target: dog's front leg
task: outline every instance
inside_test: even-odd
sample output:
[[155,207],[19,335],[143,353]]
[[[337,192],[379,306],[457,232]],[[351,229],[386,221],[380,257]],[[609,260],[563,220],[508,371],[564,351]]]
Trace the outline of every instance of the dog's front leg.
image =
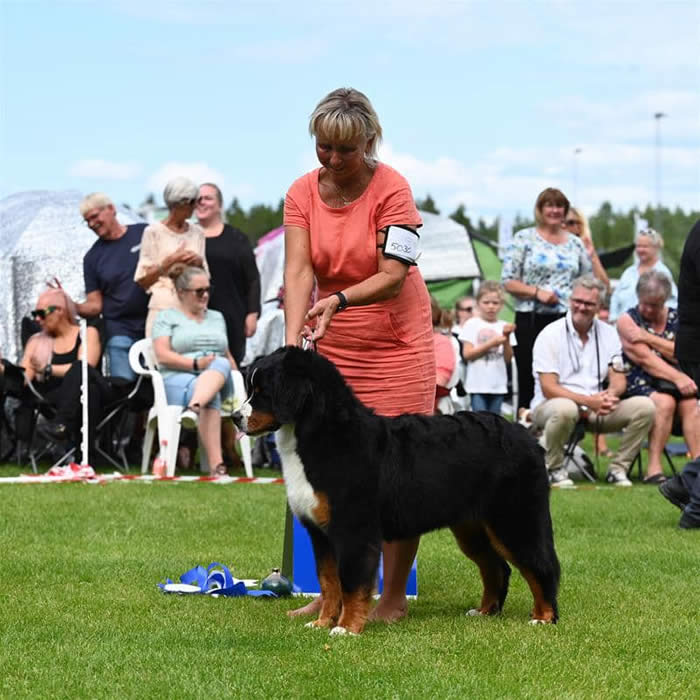
[[372,595],[375,585],[379,561],[380,546],[379,542],[367,544],[357,542],[350,546],[346,543],[339,551],[338,560],[338,567],[342,592],[342,611],[336,627],[331,630],[332,635],[346,634],[359,635],[363,630],[368,618]]
[[341,589],[336,559],[332,546],[326,535],[315,527],[311,526],[307,528],[311,537],[316,563],[317,574],[321,588],[322,604],[318,619],[306,624],[307,627],[316,627],[325,628],[334,627],[341,613]]

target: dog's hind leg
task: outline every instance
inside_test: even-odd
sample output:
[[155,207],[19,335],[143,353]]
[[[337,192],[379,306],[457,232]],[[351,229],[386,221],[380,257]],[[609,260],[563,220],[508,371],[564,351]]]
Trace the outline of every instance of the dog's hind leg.
[[310,628],[314,627],[325,628],[334,627],[341,613],[342,600],[340,582],[337,563],[332,544],[324,533],[315,527],[307,527],[312,542],[316,563],[317,574],[321,590],[321,608],[317,619],[305,625]]
[[464,554],[475,562],[479,569],[483,585],[483,593],[479,608],[468,611],[470,615],[496,615],[502,610],[507,595],[511,570],[505,560],[494,548],[482,523],[474,522],[464,522],[450,528]]
[[557,593],[560,571],[551,534],[544,533],[540,540],[524,537],[521,530],[516,533],[502,533],[500,537],[488,526],[486,530],[493,547],[516,566],[529,586],[534,600],[531,623],[536,624],[556,623],[558,618]]

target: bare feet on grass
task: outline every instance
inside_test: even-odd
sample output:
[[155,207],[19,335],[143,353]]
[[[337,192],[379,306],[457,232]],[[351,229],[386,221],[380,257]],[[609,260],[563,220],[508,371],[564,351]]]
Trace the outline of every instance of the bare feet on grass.
[[408,610],[407,601],[405,597],[394,600],[385,599],[381,596],[375,608],[371,612],[369,616],[369,621],[380,621],[388,623],[396,622],[407,616]]
[[287,615],[291,617],[311,615],[319,613],[321,608],[322,600],[321,596],[318,596],[310,601],[309,603],[299,608],[287,612]]

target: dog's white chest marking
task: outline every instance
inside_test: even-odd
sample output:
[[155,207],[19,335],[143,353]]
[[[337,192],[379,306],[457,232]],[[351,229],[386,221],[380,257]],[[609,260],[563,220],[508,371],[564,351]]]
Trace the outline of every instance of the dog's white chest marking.
[[303,464],[296,450],[297,445],[293,425],[285,425],[276,432],[277,444],[281,459],[283,475],[287,492],[288,501],[291,509],[297,518],[304,517],[315,522],[314,510],[318,505],[318,500],[312,487],[306,478]]

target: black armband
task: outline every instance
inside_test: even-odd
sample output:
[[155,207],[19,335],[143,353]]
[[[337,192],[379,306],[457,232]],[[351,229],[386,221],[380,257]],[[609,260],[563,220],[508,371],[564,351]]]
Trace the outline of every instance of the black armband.
[[383,245],[380,246],[385,257],[398,260],[410,266],[417,264],[417,260],[419,256],[419,233],[406,226],[398,225],[388,226]]

